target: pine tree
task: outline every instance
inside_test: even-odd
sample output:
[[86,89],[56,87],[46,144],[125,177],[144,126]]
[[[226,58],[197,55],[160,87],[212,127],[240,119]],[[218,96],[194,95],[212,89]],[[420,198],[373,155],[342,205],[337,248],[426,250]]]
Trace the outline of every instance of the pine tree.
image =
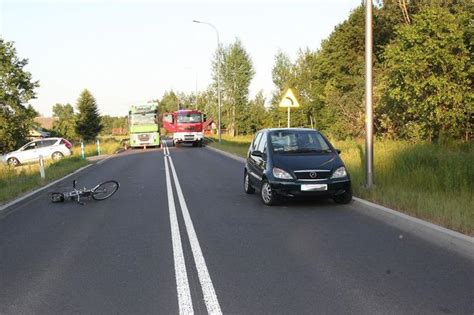
[[85,141],[94,140],[102,129],[101,119],[95,99],[91,93],[86,89],[81,93],[81,94],[77,102],[77,108],[79,112],[76,122],[76,133]]

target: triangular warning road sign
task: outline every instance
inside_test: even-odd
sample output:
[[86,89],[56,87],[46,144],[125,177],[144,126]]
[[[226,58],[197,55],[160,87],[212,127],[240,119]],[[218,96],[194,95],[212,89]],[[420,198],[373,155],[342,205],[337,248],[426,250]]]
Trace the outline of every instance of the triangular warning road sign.
[[291,108],[300,106],[291,88],[288,88],[281,100],[279,104],[279,107],[289,107]]

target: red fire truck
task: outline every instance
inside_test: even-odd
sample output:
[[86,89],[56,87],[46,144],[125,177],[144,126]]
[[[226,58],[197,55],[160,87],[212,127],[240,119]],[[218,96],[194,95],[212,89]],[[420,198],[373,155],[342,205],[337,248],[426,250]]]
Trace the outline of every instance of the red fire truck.
[[163,113],[163,126],[168,132],[173,133],[173,146],[182,143],[191,143],[195,146],[202,146],[203,136],[204,138],[203,127],[206,120],[205,116],[202,112],[195,110],[179,110],[172,113]]

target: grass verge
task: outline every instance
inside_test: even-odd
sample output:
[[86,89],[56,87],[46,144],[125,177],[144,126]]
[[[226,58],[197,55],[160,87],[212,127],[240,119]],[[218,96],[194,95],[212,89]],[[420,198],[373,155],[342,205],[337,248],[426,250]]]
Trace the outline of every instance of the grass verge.
[[[110,139],[100,141],[100,151],[101,155],[107,155],[114,154],[124,146],[119,141],[112,138],[108,138]],[[88,143],[84,145],[85,157],[97,156],[98,154],[97,145],[94,141],[94,143]],[[79,157],[81,156],[81,148],[80,144],[76,144],[73,148],[73,155]]]
[[[351,175],[354,193],[357,196],[365,199],[432,222],[463,233],[469,235],[474,236],[474,168],[474,143],[453,143],[444,145],[423,143],[416,144],[402,141],[376,141],[374,147],[374,165],[375,187],[371,190],[364,188],[364,141],[346,140],[348,141],[333,141],[333,145],[341,150],[341,156]],[[223,137],[222,143],[209,142],[208,145],[240,156],[245,157],[252,138],[248,136],[235,138]]]
[[41,179],[39,171],[39,165],[33,164],[22,166],[15,168],[4,165],[0,165],[0,204],[3,204],[22,194],[45,185],[46,184],[62,177],[88,164],[89,162],[74,156],[54,163],[51,161],[46,162],[45,171],[45,180]]
[[245,158],[249,148],[252,137],[248,136],[240,136],[232,138],[227,136],[222,136],[222,140],[220,144],[217,140],[217,137],[210,137],[211,141],[207,141],[207,145],[236,155]]

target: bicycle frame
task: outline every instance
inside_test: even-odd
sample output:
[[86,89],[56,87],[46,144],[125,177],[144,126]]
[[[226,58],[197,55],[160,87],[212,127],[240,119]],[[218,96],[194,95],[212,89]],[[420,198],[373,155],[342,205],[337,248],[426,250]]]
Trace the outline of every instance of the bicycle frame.
[[91,194],[96,191],[96,189],[101,185],[99,184],[97,185],[91,189],[88,189],[85,187],[81,189],[77,189],[76,186],[77,181],[75,179],[73,182],[73,191],[63,193],[65,199],[67,198],[73,200],[71,199],[76,198],[76,202],[82,204],[80,201],[81,197],[90,197]]
[[[109,180],[98,184],[91,189],[85,188],[79,189],[76,187],[77,182],[75,179],[73,182],[73,190],[68,192],[51,192],[50,195],[51,201],[56,202],[62,202],[67,200],[75,201],[83,206],[85,203],[81,201],[82,198],[87,197],[91,197],[96,200],[102,200],[106,199],[115,193],[118,189],[120,185],[117,181],[113,180]],[[105,187],[100,187],[107,183],[113,183],[114,186],[112,190],[109,190]],[[96,197],[97,193],[99,195],[109,192],[107,196]]]

